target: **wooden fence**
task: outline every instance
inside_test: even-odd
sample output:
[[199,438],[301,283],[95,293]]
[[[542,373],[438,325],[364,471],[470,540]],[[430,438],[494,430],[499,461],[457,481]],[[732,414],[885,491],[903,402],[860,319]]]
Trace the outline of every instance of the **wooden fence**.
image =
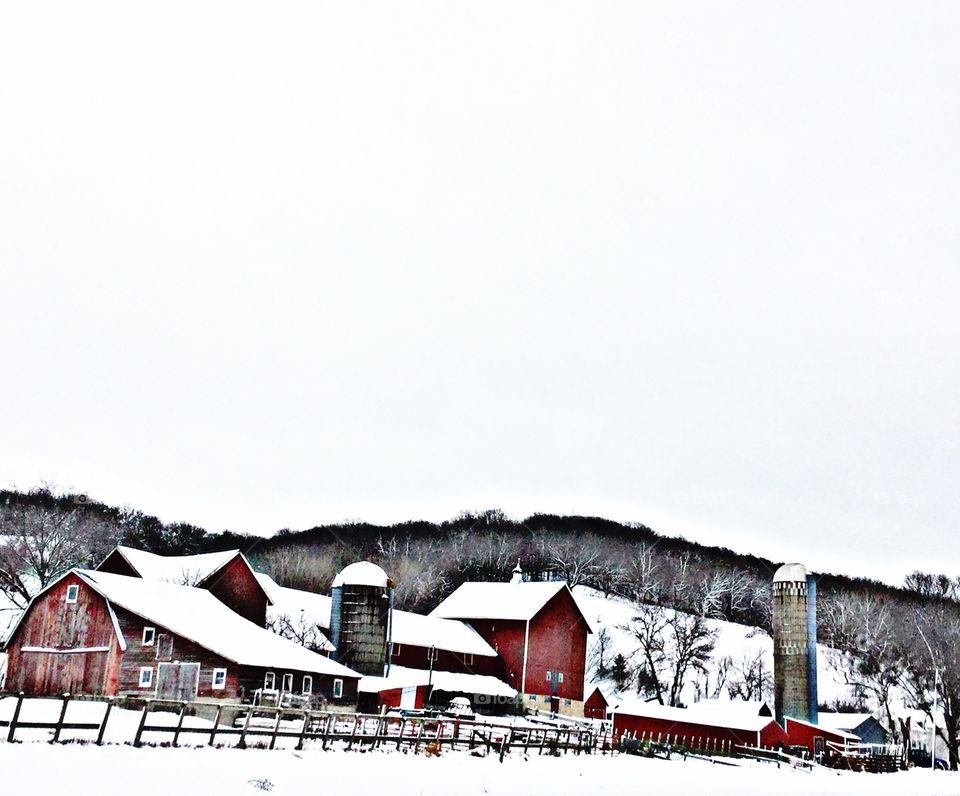
[[[296,749],[302,749],[306,741],[317,742],[325,750],[336,745],[342,748],[410,747],[415,753],[438,754],[443,748],[484,749],[485,753],[498,755],[501,761],[511,751],[540,754],[613,752],[606,735],[583,727],[497,723],[446,717],[409,717],[375,714],[349,714],[284,707],[265,707],[226,703],[147,700],[141,711],[136,731],[130,741],[135,747],[146,743],[144,736],[154,738],[158,735],[173,746],[178,746],[182,735],[205,735],[205,744],[214,745],[220,739],[237,738],[236,746],[242,748],[254,743],[274,749],[278,739],[296,739]],[[10,721],[0,721],[0,727],[8,727],[6,741],[14,743],[18,729],[53,729],[53,742],[59,742],[63,729],[96,732],[95,744],[102,744],[114,701],[107,701],[105,714],[99,723],[70,722],[67,717],[70,695],[63,696],[57,722],[24,721],[20,719],[25,696],[20,693]],[[185,719],[199,710],[215,712],[211,727],[186,726]],[[173,709],[177,716],[175,724],[151,723],[151,716],[156,716],[157,708]]]

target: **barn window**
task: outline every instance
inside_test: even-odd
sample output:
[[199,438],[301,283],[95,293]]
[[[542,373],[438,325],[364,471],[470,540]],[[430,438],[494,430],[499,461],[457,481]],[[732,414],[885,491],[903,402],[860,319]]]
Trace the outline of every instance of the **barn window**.
[[472,653],[465,653],[463,660],[464,665],[471,666],[474,662],[474,657]]
[[428,661],[437,661],[438,653],[436,647],[431,646],[428,651]]
[[226,685],[227,670],[224,668],[216,668],[213,670],[212,689],[224,689]]
[[401,643],[393,643],[392,656],[395,658],[400,656],[401,648]]
[[66,597],[65,602],[69,604],[73,604],[77,603],[78,599],[79,590],[79,586],[75,584],[67,586]]
[[142,646],[151,646],[154,644],[156,636],[156,630],[152,627],[144,627],[142,638]]
[[536,695],[532,694],[528,696],[528,700],[531,701],[536,701],[537,698]]
[[312,676],[306,675],[303,679],[303,686],[302,691],[303,695],[312,695]]
[[564,702],[565,705],[568,706],[572,705],[572,700],[570,699],[565,699]]
[[563,683],[564,681],[564,676],[563,672],[557,672],[556,675],[558,684],[559,683]]
[[139,671],[139,688],[148,688],[152,686],[153,672],[152,667],[141,667]]
[[269,691],[275,689],[275,672],[266,672],[264,680],[264,689]]
[[291,693],[293,690],[293,676],[290,672],[283,675],[282,686],[282,693]]
[[341,698],[343,693],[343,680],[339,678],[333,680],[333,697],[337,699]]
[[552,681],[552,673],[551,671],[547,671],[545,675],[545,679],[548,683]]

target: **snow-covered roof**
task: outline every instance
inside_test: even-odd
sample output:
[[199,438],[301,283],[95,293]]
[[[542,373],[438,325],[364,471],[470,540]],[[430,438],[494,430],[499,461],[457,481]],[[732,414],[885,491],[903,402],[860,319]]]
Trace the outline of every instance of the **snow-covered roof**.
[[851,741],[860,742],[860,737],[843,729],[837,729],[823,724],[806,721],[787,716],[788,717],[784,717],[784,722],[791,722],[805,726],[830,732],[832,734],[837,735]]
[[205,589],[90,570],[73,570],[85,581],[113,605],[123,608],[222,657],[241,665],[304,671],[346,677],[360,677],[353,670],[277,635],[241,617]]
[[807,569],[801,564],[797,563],[783,564],[775,573],[773,578],[773,582],[805,582],[807,578]]
[[652,718],[675,722],[683,722],[715,727],[722,727],[753,732],[760,731],[774,721],[770,716],[748,715],[741,709],[725,709],[718,707],[699,709],[695,705],[690,708],[682,708],[665,706],[655,702],[644,702],[640,700],[631,700],[615,706],[615,713],[648,718]]
[[692,707],[698,710],[713,710],[724,711],[728,713],[740,712],[746,716],[762,716],[769,718],[773,717],[773,712],[765,701],[753,701],[726,699],[704,699],[695,703]]
[[367,561],[359,561],[351,564],[344,568],[335,578],[332,584],[334,588],[345,585],[360,585],[386,588],[389,580],[385,571],[377,565]]
[[[497,653],[473,628],[463,622],[397,610],[392,611],[393,624],[391,638],[394,643],[425,647],[433,646],[441,650],[488,657],[496,657]],[[329,596],[279,586],[265,573],[257,573],[258,580],[272,599],[273,607],[268,610],[268,617],[282,616],[295,617],[302,612],[305,620],[329,631],[332,600]]]
[[842,730],[851,732],[856,728],[873,717],[871,713],[835,713],[819,711],[817,724],[821,727],[832,730]]
[[241,553],[237,550],[182,556],[163,556],[126,546],[118,546],[116,550],[143,579],[168,582],[184,585],[197,585],[230,562],[234,558]]
[[[549,582],[525,582],[515,583],[493,582],[472,582],[464,583],[435,608],[430,615],[450,619],[497,619],[529,621],[559,592],[568,589],[564,581]],[[582,612],[578,604],[578,611]]]
[[389,675],[385,677],[363,676],[360,681],[359,691],[369,693],[378,693],[384,690],[432,684],[435,690],[512,698],[516,696],[517,691],[494,676],[450,672],[434,670],[431,677],[430,671],[396,666],[391,666]]

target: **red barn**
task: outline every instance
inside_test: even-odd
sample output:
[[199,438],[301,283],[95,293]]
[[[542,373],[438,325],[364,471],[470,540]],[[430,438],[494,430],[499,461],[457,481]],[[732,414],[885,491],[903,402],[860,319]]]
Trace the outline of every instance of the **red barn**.
[[29,605],[7,641],[9,690],[41,695],[68,693],[111,696],[120,695],[182,700],[201,698],[241,699],[261,690],[276,695],[289,692],[341,704],[356,704],[359,674],[281,637],[241,617],[206,590],[98,571],[73,570],[40,592]]
[[507,682],[522,693],[527,707],[536,707],[570,715],[583,715],[587,636],[591,631],[587,620],[565,582],[523,582],[516,579],[509,583],[472,582],[463,584],[430,613],[434,617],[463,620],[472,626],[496,651],[503,660]]
[[801,746],[807,748],[812,757],[817,758],[828,750],[828,742],[837,746],[844,748],[850,744],[860,743],[860,738],[852,733],[837,729],[829,729],[801,720],[785,717],[784,721],[790,746]]
[[772,717],[752,714],[735,706],[727,710],[716,708],[707,709],[666,707],[657,703],[636,701],[616,706],[613,713],[614,736],[618,738],[627,732],[638,738],[667,740],[694,748],[711,747],[722,744],[758,747],[777,748],[788,744],[788,736]]
[[270,598],[242,553],[237,550],[185,556],[163,556],[124,546],[119,546],[106,557],[96,570],[121,575],[203,588],[209,591],[234,611],[250,621],[264,627]]

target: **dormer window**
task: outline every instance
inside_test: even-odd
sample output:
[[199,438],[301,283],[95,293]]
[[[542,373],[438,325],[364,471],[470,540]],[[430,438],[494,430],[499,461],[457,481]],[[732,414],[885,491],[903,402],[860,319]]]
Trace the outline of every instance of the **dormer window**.
[[79,586],[75,584],[72,584],[67,586],[65,602],[68,604],[76,604],[78,600]]

